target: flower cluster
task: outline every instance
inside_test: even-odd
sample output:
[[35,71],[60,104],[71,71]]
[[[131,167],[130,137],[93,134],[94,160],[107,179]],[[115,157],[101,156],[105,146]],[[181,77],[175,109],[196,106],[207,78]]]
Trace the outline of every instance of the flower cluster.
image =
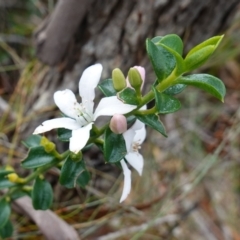
[[[94,107],[95,89],[98,84],[99,83],[102,71],[102,64],[96,64],[89,67],[83,72],[79,82],[79,92],[82,102],[79,104],[74,94],[71,90],[67,89],[63,91],[57,91],[54,95],[54,101],[64,115],[64,117],[44,121],[41,125],[36,128],[33,134],[40,134],[49,131],[53,129],[62,128],[68,129],[72,131],[72,135],[70,139],[70,143],[69,147],[70,151],[76,154],[86,145],[90,137],[90,131],[92,128],[95,120],[100,116],[113,116],[110,125],[111,129],[118,134],[123,134],[126,145],[127,153],[124,159],[120,161],[123,170],[124,178],[124,186],[122,195],[120,201],[121,202],[125,200],[129,193],[131,188],[131,172],[128,168],[126,162],[128,162],[141,176],[143,167],[143,159],[142,155],[138,153],[141,144],[144,140],[146,136],[146,131],[145,126],[141,121],[136,120],[132,127],[127,130],[127,123],[126,118],[122,115],[128,113],[137,108],[137,106],[123,103],[123,101],[119,100],[117,96],[103,97],[94,111]],[[145,78],[145,71],[143,67],[136,66],[135,68],[139,73],[141,80],[141,89]],[[125,81],[127,86],[131,87],[128,76]],[[121,128],[122,120],[124,126]]]

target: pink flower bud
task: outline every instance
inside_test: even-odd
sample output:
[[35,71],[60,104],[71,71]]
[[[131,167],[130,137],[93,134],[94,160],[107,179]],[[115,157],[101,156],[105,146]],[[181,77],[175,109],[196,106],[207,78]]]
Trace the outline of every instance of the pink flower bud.
[[[142,84],[141,89],[142,90],[144,84],[145,78],[145,68],[144,68],[140,66],[134,66],[133,68],[137,69],[140,74],[142,80]],[[128,77],[126,78],[127,86],[130,87],[131,86],[129,82]]]
[[125,116],[120,114],[114,114],[112,118],[111,117],[110,126],[111,131],[115,133],[116,134],[120,134],[124,133],[127,129],[127,121]]

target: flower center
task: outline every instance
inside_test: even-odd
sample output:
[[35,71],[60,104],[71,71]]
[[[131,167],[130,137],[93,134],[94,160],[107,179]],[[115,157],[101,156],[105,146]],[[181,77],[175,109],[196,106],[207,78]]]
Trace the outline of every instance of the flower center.
[[139,142],[137,141],[136,141],[132,143],[132,149],[134,152],[138,152],[139,150],[140,148],[141,150],[141,146]]
[[77,117],[76,119],[79,123],[80,124],[83,126],[84,126],[93,121],[92,113],[88,111],[88,109],[82,104],[76,103],[74,107],[74,109],[76,113]]

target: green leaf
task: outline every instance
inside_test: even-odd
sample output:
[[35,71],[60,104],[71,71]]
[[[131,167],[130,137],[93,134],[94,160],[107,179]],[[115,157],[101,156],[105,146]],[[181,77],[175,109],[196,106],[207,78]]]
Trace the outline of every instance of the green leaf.
[[0,169],[0,179],[3,177],[7,176],[9,174],[14,172],[15,171],[11,170]]
[[136,115],[136,118],[147,125],[151,127],[162,134],[163,136],[167,137],[167,135],[164,127],[158,116],[159,115],[154,114],[150,114],[148,115]]
[[91,176],[89,172],[90,171],[84,170],[86,171],[82,171],[78,177],[77,179],[77,183],[83,188],[87,187],[86,186],[89,182],[91,178]]
[[109,127],[105,130],[104,149],[104,156],[106,161],[112,163],[118,162],[119,161],[123,159],[127,153],[126,148],[125,141],[122,135],[123,134],[116,134],[111,131]]
[[70,155],[69,155],[63,165],[61,171],[60,178],[59,182],[60,180],[61,185],[65,186],[67,188],[75,188],[77,179],[81,173],[85,170],[85,165],[83,160],[78,161],[74,161],[71,157]]
[[219,78],[206,74],[195,74],[191,75],[178,77],[176,81],[177,84],[181,84],[192,85],[204,90],[209,93],[223,102],[224,101],[224,97],[226,93],[225,85],[223,83]]
[[174,85],[165,90],[164,93],[170,95],[175,95],[182,92],[182,91],[188,86],[184,84],[178,84]]
[[58,128],[57,131],[58,139],[64,142],[69,142],[69,140],[72,136],[72,131],[68,129],[62,128]]
[[106,97],[115,96],[117,93],[115,89],[114,88],[112,79],[107,79],[103,81],[98,85],[99,88]]
[[187,55],[184,61],[185,65],[185,71],[190,71],[195,69],[204,64],[212,54],[218,46],[221,41],[223,37],[224,36],[215,36],[205,41],[191,49]]
[[198,51],[208,46],[214,46],[215,48],[216,49],[220,43],[224,36],[224,35],[220,36],[215,36],[201,43],[190,50],[186,57],[186,58]]
[[161,81],[170,75],[174,69],[176,64],[176,62],[175,58],[172,53],[170,53],[167,49],[160,45],[156,46],[151,40],[147,39],[146,44],[147,52],[149,57],[155,73],[158,79],[158,81]]
[[27,169],[31,169],[46,165],[53,162],[57,160],[56,159],[55,156],[50,153],[47,153],[42,146],[38,146],[36,147],[30,148],[27,158],[24,159],[21,163],[22,166]]
[[49,209],[52,204],[53,200],[53,193],[52,188],[49,182],[44,179],[42,179],[38,177],[35,181],[32,192],[32,199],[33,207],[37,210],[45,210]]
[[169,34],[161,38],[159,42],[157,43],[160,43],[168,47],[176,52],[181,56],[182,56],[183,50],[183,43],[181,39],[178,35],[174,34]]
[[163,47],[172,54],[175,58],[176,62],[175,71],[175,75],[179,75],[183,73],[184,73],[185,69],[185,63],[181,55],[177,52],[167,46],[164,45],[160,43],[158,45]]
[[4,239],[4,238],[8,238],[12,236],[13,232],[14,229],[12,224],[10,220],[8,220],[5,225],[1,228],[0,229],[0,237]]
[[31,196],[31,191],[24,191],[19,189],[15,191],[11,194],[11,199],[14,200],[15,200],[22,197],[28,195],[26,196]]
[[0,189],[10,188],[11,187],[15,185],[17,184],[11,182],[6,178],[4,177],[6,176],[1,176],[0,179]]
[[125,104],[138,105],[139,102],[137,96],[136,91],[133,89],[128,87],[126,88],[120,92],[119,91],[118,96]]
[[161,36],[157,36],[153,38],[152,37],[151,41],[156,44],[164,37]]
[[28,148],[36,147],[40,145],[40,142],[42,137],[39,135],[32,135],[30,136],[24,141],[21,142]]
[[178,111],[181,107],[181,104],[179,100],[169,95],[162,93],[158,92],[154,87],[153,90],[155,95],[156,107],[158,111],[158,113],[165,114],[166,114]]
[[209,58],[212,54],[214,52],[215,48],[214,46],[206,46],[208,47],[204,47],[204,48],[197,51],[185,58],[184,62],[185,66],[185,72],[194,70],[203,65]]
[[15,172],[12,170],[6,170],[2,168],[1,170],[0,168],[0,189],[8,188],[13,186],[16,185],[16,184],[9,181],[6,177],[8,174]]
[[9,203],[3,198],[0,201],[0,228],[2,228],[7,222],[10,216],[11,210]]

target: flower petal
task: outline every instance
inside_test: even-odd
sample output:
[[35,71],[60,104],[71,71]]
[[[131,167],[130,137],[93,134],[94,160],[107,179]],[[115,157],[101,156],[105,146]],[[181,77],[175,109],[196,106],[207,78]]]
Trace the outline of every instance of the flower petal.
[[112,116],[115,114],[125,114],[135,109],[138,106],[133,105],[125,104],[121,101],[115,96],[111,96],[113,97],[108,97],[102,98],[95,111],[94,115],[94,119],[95,121],[97,117],[102,116]]
[[120,199],[120,203],[126,199],[131,190],[131,172],[127,166],[127,165],[124,160],[121,160],[120,163],[123,169],[124,179],[124,183],[122,195]]
[[58,91],[54,93],[54,100],[56,104],[61,111],[63,113],[67,116],[68,116],[75,119],[77,118],[77,111],[76,109],[79,105],[74,94],[71,90],[67,89],[63,91]]
[[140,145],[142,144],[146,137],[146,130],[145,126],[140,129],[135,131],[135,135],[133,141],[138,143]]
[[82,104],[87,107],[86,108],[90,110],[90,112],[93,112],[93,101],[95,97],[95,89],[99,82],[101,76],[102,70],[102,65],[100,64],[96,64],[94,65],[93,65],[84,70],[79,82],[79,93],[82,99]]
[[69,148],[71,152],[77,153],[84,147],[89,139],[90,135],[90,131],[92,128],[93,123],[89,123],[89,124],[83,127],[72,131],[72,137],[70,139],[70,144]]
[[134,139],[135,133],[135,131],[130,128],[125,132],[123,134],[124,139],[125,141],[127,153],[128,151],[129,153],[132,147],[132,144]]
[[143,122],[142,122],[138,120],[134,121],[136,122],[131,126],[131,129],[135,131],[140,129],[146,126],[145,125]]
[[145,68],[144,68],[140,66],[134,66],[134,68],[136,68],[140,74],[143,81],[145,81]]
[[38,134],[43,133],[49,131],[53,129],[60,128],[65,128],[71,130],[77,129],[79,128],[79,124],[74,120],[70,118],[55,118],[57,119],[53,119],[45,121],[39,126],[37,127],[33,133],[34,134]]
[[141,177],[142,174],[143,167],[144,163],[144,160],[142,156],[142,155],[137,152],[132,152],[128,153],[125,157],[125,158],[132,167],[138,172]]

